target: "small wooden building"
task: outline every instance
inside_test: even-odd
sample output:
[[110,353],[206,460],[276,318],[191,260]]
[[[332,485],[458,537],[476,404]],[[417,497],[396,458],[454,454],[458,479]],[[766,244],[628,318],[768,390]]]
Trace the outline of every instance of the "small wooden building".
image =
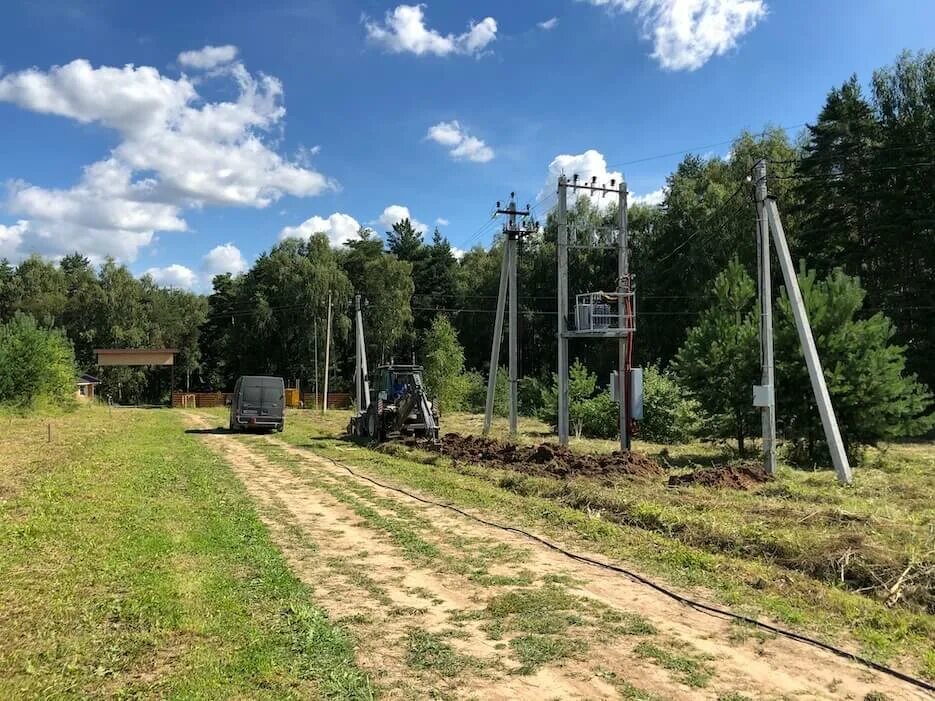
[[96,393],[96,388],[101,382],[99,379],[88,374],[81,374],[76,379],[76,399],[83,401],[93,401]]

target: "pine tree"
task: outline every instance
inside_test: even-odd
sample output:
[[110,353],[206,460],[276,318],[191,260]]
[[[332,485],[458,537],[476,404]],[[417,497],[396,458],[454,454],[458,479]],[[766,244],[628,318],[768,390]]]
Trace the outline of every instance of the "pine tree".
[[[837,270],[823,280],[817,280],[815,271],[799,274],[799,284],[842,437],[851,454],[859,444],[872,444],[885,439],[921,434],[935,426],[935,415],[932,411],[931,394],[914,376],[906,372],[905,349],[891,343],[895,330],[891,321],[880,312],[862,320],[858,317],[866,294],[857,279]],[[784,438],[793,442],[793,459],[812,464],[828,461],[823,431],[787,296],[783,288],[779,302],[775,326],[776,381],[777,411]]]
[[674,369],[680,381],[711,415],[706,430],[714,438],[736,438],[739,452],[743,455],[745,438],[753,433],[760,421],[752,405],[752,387],[758,380],[758,322],[755,308],[756,298],[755,284],[736,257],[714,280],[714,300],[702,314],[696,326],[691,329],[674,362]]

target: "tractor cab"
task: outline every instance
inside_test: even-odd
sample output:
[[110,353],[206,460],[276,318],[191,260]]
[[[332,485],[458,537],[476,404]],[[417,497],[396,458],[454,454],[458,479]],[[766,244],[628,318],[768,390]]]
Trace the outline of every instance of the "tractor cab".
[[376,440],[383,440],[393,437],[410,437],[423,438],[434,441],[438,441],[438,410],[427,396],[422,379],[423,367],[416,365],[385,364],[377,367],[367,375],[370,391],[376,399],[351,419],[348,430],[351,435],[366,436]]

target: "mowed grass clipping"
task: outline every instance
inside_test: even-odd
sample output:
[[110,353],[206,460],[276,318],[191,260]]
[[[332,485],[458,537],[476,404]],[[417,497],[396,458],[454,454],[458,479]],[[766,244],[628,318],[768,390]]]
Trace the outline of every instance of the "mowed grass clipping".
[[292,575],[231,470],[193,435],[186,434],[179,414],[167,411],[83,409],[74,414],[52,419],[52,442],[48,442],[47,421],[13,417],[5,420],[0,479],[0,638],[0,698],[124,697],[369,699],[376,695],[369,679],[355,666],[351,641],[315,605],[310,590]]

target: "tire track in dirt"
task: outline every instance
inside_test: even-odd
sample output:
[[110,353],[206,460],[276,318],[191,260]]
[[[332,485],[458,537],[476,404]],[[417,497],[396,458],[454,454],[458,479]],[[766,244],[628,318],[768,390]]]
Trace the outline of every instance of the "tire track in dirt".
[[[896,699],[926,699],[909,686],[834,657],[784,639],[729,644],[732,625],[680,605],[617,574],[578,563],[521,538],[356,479],[324,458],[273,437],[260,439],[291,459],[291,469],[262,449],[225,434],[208,434],[205,439],[231,464],[259,505],[273,536],[299,577],[315,587],[315,600],[357,636],[359,660],[391,698],[423,697],[432,689],[457,698],[619,698],[619,679],[666,699],[716,698],[723,693],[738,692],[758,698],[777,698],[787,695],[820,699],[861,698],[871,691],[881,691]],[[407,522],[426,541],[450,558],[465,541],[503,543],[524,556],[514,562],[496,563],[491,571],[508,577],[530,569],[540,577],[573,575],[569,591],[617,611],[644,615],[659,631],[655,645],[675,649],[684,644],[709,657],[715,676],[705,688],[691,688],[675,680],[671,674],[633,651],[640,639],[593,640],[588,654],[545,665],[529,677],[510,674],[509,648],[490,640],[475,624],[461,627],[462,637],[448,641],[458,651],[484,663],[450,679],[406,664],[405,637],[414,627],[436,633],[451,630],[453,617],[460,612],[482,609],[496,595],[510,590],[511,586],[481,586],[461,574],[413,563],[387,535],[376,530],[352,506],[333,495],[343,493],[386,518],[417,517]],[[204,428],[216,419],[188,413],[189,421]],[[466,545],[462,554],[467,557],[472,546]]]

